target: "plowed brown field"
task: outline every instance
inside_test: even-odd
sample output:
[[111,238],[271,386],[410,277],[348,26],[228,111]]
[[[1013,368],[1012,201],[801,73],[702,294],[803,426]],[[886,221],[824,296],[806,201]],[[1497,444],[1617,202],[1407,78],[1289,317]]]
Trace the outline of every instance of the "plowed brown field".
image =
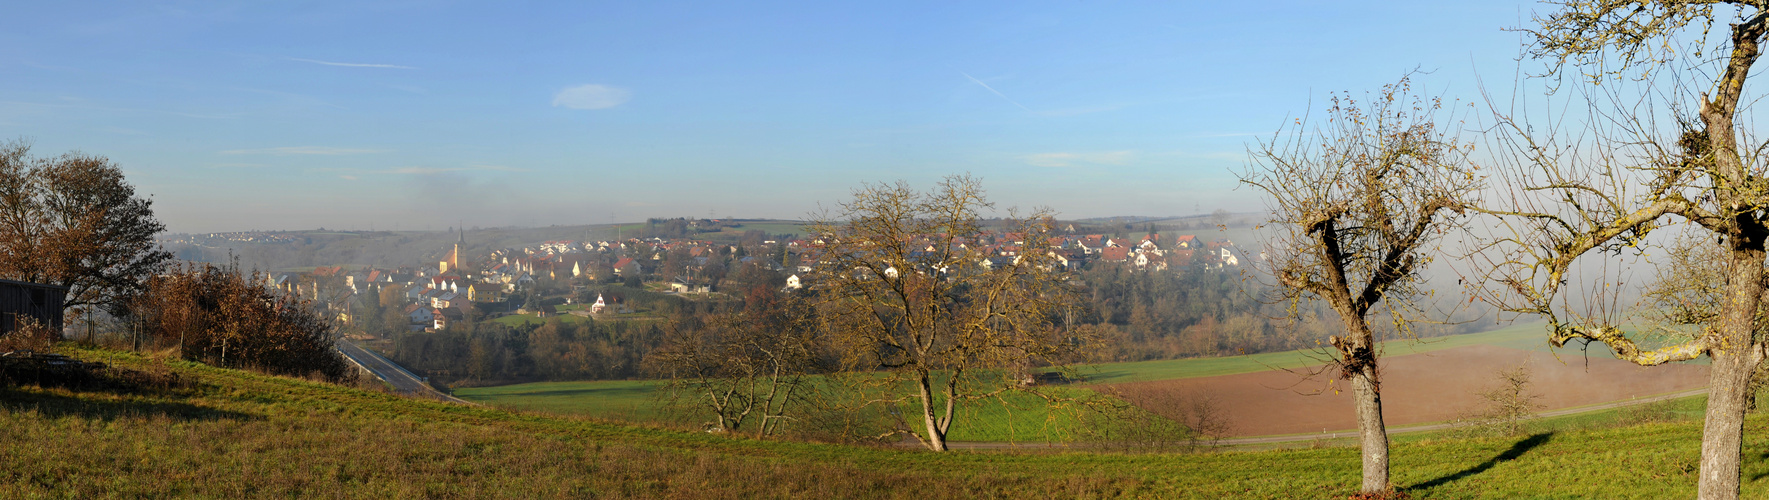
[[[1496,371],[1524,364],[1533,376],[1530,392],[1542,396],[1536,400],[1546,411],[1699,388],[1707,384],[1707,365],[1677,364],[1654,367],[1642,367],[1612,359],[1587,358],[1563,354],[1559,360],[1547,353],[1490,346],[1471,346],[1381,359],[1384,417],[1390,426],[1451,420],[1480,405],[1479,392],[1497,386]],[[1174,391],[1190,394],[1208,394],[1231,423],[1230,436],[1252,436],[1345,430],[1356,428],[1348,385],[1327,372],[1308,380],[1299,372],[1273,371],[1212,377],[1114,384],[1126,391]]]

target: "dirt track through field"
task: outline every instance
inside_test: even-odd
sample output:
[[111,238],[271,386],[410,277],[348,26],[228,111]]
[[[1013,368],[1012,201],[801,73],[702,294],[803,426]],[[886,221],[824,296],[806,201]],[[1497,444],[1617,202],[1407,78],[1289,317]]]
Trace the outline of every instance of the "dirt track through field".
[[[1451,420],[1481,404],[1478,392],[1497,386],[1497,370],[1524,365],[1530,370],[1532,381],[1530,392],[1542,396],[1536,400],[1546,411],[1696,389],[1707,384],[1707,365],[1677,364],[1655,367],[1641,367],[1613,359],[1563,354],[1559,360],[1547,353],[1490,346],[1472,346],[1382,359],[1384,416],[1388,425],[1395,426]],[[1229,436],[1257,436],[1343,430],[1356,428],[1348,385],[1325,373],[1310,380],[1303,379],[1304,369],[1296,372],[1274,371],[1212,377],[1112,384],[1126,391],[1156,390],[1209,395],[1232,422]],[[1168,413],[1160,408],[1148,408],[1158,413]]]

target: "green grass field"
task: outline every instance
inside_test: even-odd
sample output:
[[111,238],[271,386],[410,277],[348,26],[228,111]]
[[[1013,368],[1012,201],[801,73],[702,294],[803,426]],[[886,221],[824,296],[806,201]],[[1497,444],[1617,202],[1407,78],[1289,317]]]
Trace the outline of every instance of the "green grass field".
[[[418,401],[320,383],[213,368],[183,361],[156,361],[128,353],[62,346],[62,352],[128,369],[177,375],[194,383],[175,388],[80,391],[19,386],[0,387],[0,498],[190,497],[472,498],[1026,498],[1342,498],[1355,491],[1359,451],[1349,447],[1193,454],[1128,454],[1073,451],[935,453],[915,450],[761,440],[613,423],[598,420]],[[1488,438],[1401,440],[1391,448],[1394,484],[1414,498],[1686,498],[1694,495],[1701,423],[1684,421],[1611,428],[1542,431],[1532,435]],[[1769,416],[1749,417],[1743,453],[1743,497],[1769,498]]]
[[454,390],[454,396],[480,403],[510,409],[622,419],[650,419],[658,416],[655,391],[663,383],[658,381],[617,381],[551,382],[521,384],[502,386],[463,388]]
[[[646,419],[655,415],[653,388],[661,384],[650,381],[581,381],[577,382],[544,382],[495,387],[462,388],[456,391],[457,397],[502,407],[619,419],[632,414]],[[1320,363],[1311,351],[1287,351],[1243,356],[1086,365],[1076,368],[1090,383],[1114,383],[1214,376],[1309,366]],[[1483,333],[1410,341],[1396,341],[1385,344],[1387,355],[1394,356],[1473,345],[1496,345],[1522,349],[1547,348],[1540,324],[1525,324]],[[1018,439],[1019,432],[1009,433],[1005,429],[1045,428],[1047,423],[1060,427],[1067,417],[1051,415],[1041,409],[1011,410],[1038,406],[1028,402],[1010,401],[1005,405],[994,405],[996,409],[979,408],[978,431],[955,427],[967,440],[1000,441]],[[542,320],[529,316],[507,316],[494,321],[521,321],[523,317],[535,322]],[[1592,354],[1607,356],[1607,351]]]
[[[685,418],[667,413],[657,395],[662,381],[582,381],[578,382],[549,382],[455,389],[454,395],[466,400],[508,409],[590,417],[633,422],[651,422]],[[1076,419],[1073,412],[1051,410],[1042,399],[1028,394],[1010,393],[999,399],[984,400],[960,406],[958,423],[953,426],[949,438],[956,441],[1002,442],[1058,441],[1070,438]],[[1089,396],[1092,391],[1061,389],[1073,392],[1075,397]]]

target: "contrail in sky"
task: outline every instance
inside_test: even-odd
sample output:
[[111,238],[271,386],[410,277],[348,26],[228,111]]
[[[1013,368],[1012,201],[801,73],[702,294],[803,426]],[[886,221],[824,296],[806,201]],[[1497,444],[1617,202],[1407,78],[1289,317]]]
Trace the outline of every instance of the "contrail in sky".
[[332,66],[351,67],[380,68],[403,69],[416,69],[418,68],[408,66],[388,64],[354,63],[333,62],[327,61],[297,58],[289,58],[289,60]]
[[1031,110],[991,87],[982,81],[977,79],[961,71],[961,74],[975,83],[1003,98],[1009,102],[1029,112],[1032,111]]

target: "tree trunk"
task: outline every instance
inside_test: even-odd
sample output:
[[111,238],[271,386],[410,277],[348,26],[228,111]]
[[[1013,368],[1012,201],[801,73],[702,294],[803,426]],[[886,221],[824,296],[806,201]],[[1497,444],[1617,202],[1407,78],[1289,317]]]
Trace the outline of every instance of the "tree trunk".
[[1739,497],[1743,426],[1749,398],[1750,379],[1762,360],[1761,350],[1755,343],[1753,333],[1756,329],[1758,305],[1763,293],[1764,253],[1760,246],[1760,238],[1735,238],[1726,300],[1716,325],[1719,337],[1711,341],[1708,353],[1711,359],[1709,397],[1705,413],[1698,495],[1700,499],[1735,499]]
[[1361,493],[1385,493],[1389,487],[1389,445],[1382,413],[1377,346],[1374,335],[1361,315],[1346,301],[1336,307],[1341,316],[1348,338],[1331,337],[1329,342],[1339,351],[1340,359],[1341,377],[1350,381],[1353,391],[1354,407],[1359,429],[1362,470]]
[[1747,230],[1728,238],[1731,247],[1726,294],[1715,327],[1717,338],[1709,339],[1708,354],[1711,358],[1709,397],[1705,413],[1698,485],[1698,499],[1737,499],[1740,493],[1742,441],[1744,419],[1750,395],[1750,380],[1763,358],[1763,352],[1755,341],[1758,307],[1763,297],[1764,265],[1763,234]]
[[924,421],[927,431],[925,443],[932,451],[947,451],[947,447],[944,433],[938,424],[931,386],[930,374],[924,371],[920,375],[917,381],[920,399],[922,405]]
[[1709,396],[1706,408],[1702,442],[1698,499],[1737,499],[1740,491],[1740,469],[1743,427],[1750,379],[1755,367],[1753,354],[1739,349],[1724,351],[1717,349],[1710,351],[1712,359]]
[[1370,355],[1370,364],[1362,366],[1360,370],[1353,372],[1351,379],[1355,407],[1359,430],[1362,461],[1362,492],[1381,492],[1387,490],[1389,483],[1389,442],[1382,413],[1382,407],[1375,357]]

